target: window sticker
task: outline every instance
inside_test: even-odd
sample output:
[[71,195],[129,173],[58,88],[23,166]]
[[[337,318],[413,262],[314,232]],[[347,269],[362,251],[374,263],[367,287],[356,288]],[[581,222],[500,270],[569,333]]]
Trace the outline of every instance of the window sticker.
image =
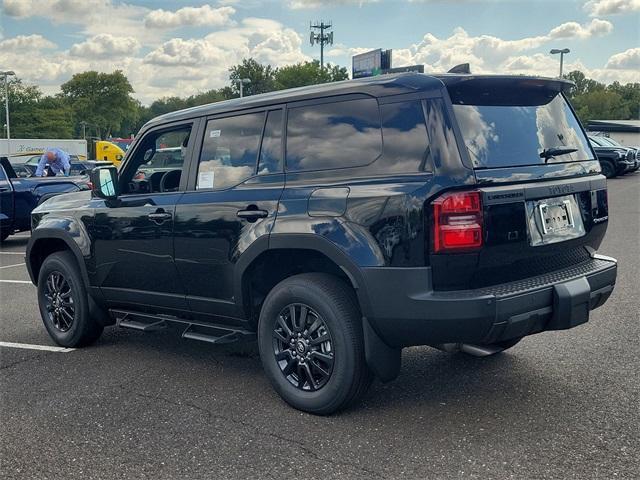
[[217,138],[221,136],[221,130],[217,129],[219,130],[212,130],[210,133],[210,138]]
[[198,175],[197,189],[214,189],[214,171],[202,171]]

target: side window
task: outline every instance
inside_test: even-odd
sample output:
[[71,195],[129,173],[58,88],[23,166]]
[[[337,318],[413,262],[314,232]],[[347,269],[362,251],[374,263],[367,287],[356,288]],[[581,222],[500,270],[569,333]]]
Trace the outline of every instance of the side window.
[[288,112],[287,129],[287,158],[286,163],[288,171],[321,170],[367,165],[379,157],[382,150],[382,139],[380,125],[380,115],[377,101],[372,98],[361,99],[291,108]]
[[281,109],[268,112],[260,154],[258,169],[258,174],[262,174],[277,173],[282,171],[282,125],[283,113]]
[[188,144],[191,132],[191,126],[185,126],[174,129],[149,132],[144,136],[127,166],[121,178],[121,183],[124,193],[134,194],[139,193],[149,193],[172,192],[178,190]]
[[429,160],[430,152],[429,143],[422,104],[420,100],[381,105],[384,152],[383,158],[379,161],[384,165],[384,171],[403,173],[414,173],[426,171],[431,169]]
[[210,120],[207,124],[199,164],[196,189],[223,189],[237,185],[255,174],[258,152],[265,114],[262,112]]

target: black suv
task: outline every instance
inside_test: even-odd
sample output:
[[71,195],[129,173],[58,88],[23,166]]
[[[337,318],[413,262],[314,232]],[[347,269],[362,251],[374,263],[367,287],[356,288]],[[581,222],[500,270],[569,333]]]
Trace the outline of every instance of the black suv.
[[[34,211],[26,259],[46,328],[57,343],[68,347],[90,344],[111,324],[147,331],[180,325],[183,337],[221,344],[256,337],[264,370],[276,391],[292,406],[315,414],[328,414],[360,399],[374,376],[388,382],[399,374],[402,347],[422,345],[479,355],[492,355],[511,347],[528,334],[571,328],[588,321],[589,311],[603,304],[613,291],[617,269],[615,260],[595,253],[605,234],[608,217],[606,182],[593,151],[564,93],[572,84],[561,80],[528,77],[400,74],[295,89],[202,106],[158,117],[143,127],[119,169],[103,167],[92,172],[93,191],[52,198]],[[156,183],[136,174],[157,155],[180,147],[180,156]]]

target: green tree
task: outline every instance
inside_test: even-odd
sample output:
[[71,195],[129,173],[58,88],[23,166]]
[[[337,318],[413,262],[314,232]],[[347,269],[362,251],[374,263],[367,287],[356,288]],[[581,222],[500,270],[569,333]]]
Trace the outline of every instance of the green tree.
[[134,123],[138,113],[137,104],[131,95],[134,91],[127,78],[121,71],[118,70],[110,74],[90,71],[74,75],[70,80],[61,86],[62,93],[61,97],[66,101],[73,111],[74,119],[77,124],[82,121],[95,125],[101,138],[105,138],[113,134],[128,134],[120,129],[127,122]]
[[274,77],[276,89],[284,89],[304,86],[324,83],[348,79],[347,68],[334,65],[328,65],[323,70],[320,66],[319,61],[315,61],[299,63],[282,67],[276,70]]
[[[73,123],[71,111],[65,103],[59,99],[45,96],[37,86],[26,85],[19,79],[12,79],[9,84],[9,105],[11,125],[11,133],[13,138],[71,138],[73,133]],[[0,105],[4,106],[4,89],[0,90]],[[3,128],[3,137],[7,134]]]
[[269,65],[265,65],[261,64],[252,58],[247,59],[243,59],[241,64],[233,66],[229,70],[230,74],[229,79],[231,83],[230,89],[234,97],[239,96],[239,81],[242,79],[249,79],[250,83],[243,86],[244,95],[252,95],[269,92],[275,89],[274,75],[276,71]]
[[583,72],[576,70],[564,75],[564,78],[574,82],[575,86],[570,90],[569,94],[570,98],[576,97],[590,93],[594,91],[605,89],[605,85],[594,80],[586,77]]

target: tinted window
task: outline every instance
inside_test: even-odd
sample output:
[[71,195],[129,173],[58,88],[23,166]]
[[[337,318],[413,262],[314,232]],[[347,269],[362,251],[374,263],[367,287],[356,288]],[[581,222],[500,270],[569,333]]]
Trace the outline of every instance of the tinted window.
[[0,166],[0,180],[7,180],[7,175],[5,173],[4,167]]
[[422,104],[419,100],[382,105],[381,107],[384,150],[383,163],[388,166],[384,171],[404,173],[425,171],[429,169],[428,164],[430,153],[428,138]]
[[237,185],[255,174],[258,151],[264,120],[264,113],[257,113],[210,120],[207,124],[199,165],[197,184],[196,189],[222,189]]
[[268,112],[260,154],[258,169],[258,174],[264,174],[282,172],[282,154],[282,109]]
[[453,105],[454,111],[472,161],[476,168],[494,168],[510,166],[542,164],[546,162],[539,154],[544,150],[554,148],[576,148],[576,152],[549,158],[548,163],[554,163],[587,160],[592,158],[588,144],[578,122],[565,99],[560,95],[556,95],[552,100],[542,104],[521,106],[513,105]]
[[146,134],[125,167],[125,170],[121,178],[121,184],[124,193],[153,193],[178,191],[191,131],[191,126],[183,126],[172,130],[152,131]]
[[330,169],[366,165],[372,162],[382,153],[382,142],[379,110],[376,99],[363,99],[293,108],[288,111],[287,132],[287,169],[292,171]]

